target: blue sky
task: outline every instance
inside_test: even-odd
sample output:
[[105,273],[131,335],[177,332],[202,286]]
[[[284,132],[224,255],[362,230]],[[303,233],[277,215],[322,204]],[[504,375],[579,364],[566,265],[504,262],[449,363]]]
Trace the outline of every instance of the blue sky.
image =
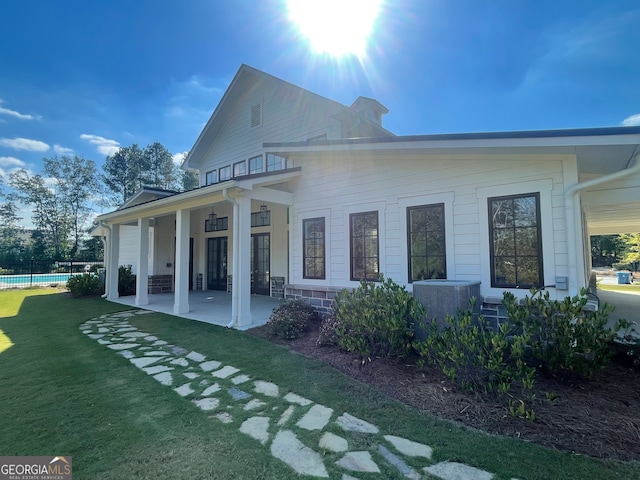
[[287,17],[285,0],[98,0],[86,1],[8,0],[4,2],[0,46],[0,175],[21,167],[39,173],[43,157],[76,153],[99,163],[119,146],[160,142],[175,154],[189,150],[242,62],[350,106],[359,95],[374,97],[390,109],[383,125],[397,134],[416,134],[588,127],[640,124],[640,4],[635,0],[595,1],[551,0],[384,0],[364,58],[348,57],[338,60],[314,53]]

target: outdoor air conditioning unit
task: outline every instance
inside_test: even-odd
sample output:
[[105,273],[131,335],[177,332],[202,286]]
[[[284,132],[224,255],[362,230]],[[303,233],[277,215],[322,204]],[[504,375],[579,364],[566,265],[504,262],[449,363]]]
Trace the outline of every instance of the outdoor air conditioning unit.
[[413,296],[425,307],[428,323],[432,318],[436,320],[440,327],[445,328],[447,315],[453,315],[459,310],[465,310],[471,307],[471,299],[476,299],[473,309],[473,313],[477,316],[480,312],[482,301],[480,294],[480,281],[452,280],[423,280],[413,282]]

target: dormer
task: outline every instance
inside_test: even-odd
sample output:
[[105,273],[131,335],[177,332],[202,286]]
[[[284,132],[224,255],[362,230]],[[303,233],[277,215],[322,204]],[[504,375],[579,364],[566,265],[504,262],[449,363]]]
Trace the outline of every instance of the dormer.
[[350,107],[352,111],[365,118],[377,125],[382,126],[382,115],[386,114],[390,111],[386,107],[376,100],[371,98],[360,96],[353,103]]

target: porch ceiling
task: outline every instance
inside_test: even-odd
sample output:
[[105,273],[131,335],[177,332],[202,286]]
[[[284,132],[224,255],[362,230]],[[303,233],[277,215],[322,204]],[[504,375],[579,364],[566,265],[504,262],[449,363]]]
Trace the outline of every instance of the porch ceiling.
[[636,233],[640,232],[640,201],[626,203],[605,205],[585,206],[585,213],[589,234],[594,235],[604,235],[624,233]]

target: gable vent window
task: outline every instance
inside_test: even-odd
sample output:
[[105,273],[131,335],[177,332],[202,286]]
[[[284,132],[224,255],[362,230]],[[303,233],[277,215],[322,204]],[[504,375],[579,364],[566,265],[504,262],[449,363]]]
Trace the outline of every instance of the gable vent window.
[[262,123],[262,115],[261,104],[260,103],[253,105],[251,108],[251,127],[256,127],[261,125]]

